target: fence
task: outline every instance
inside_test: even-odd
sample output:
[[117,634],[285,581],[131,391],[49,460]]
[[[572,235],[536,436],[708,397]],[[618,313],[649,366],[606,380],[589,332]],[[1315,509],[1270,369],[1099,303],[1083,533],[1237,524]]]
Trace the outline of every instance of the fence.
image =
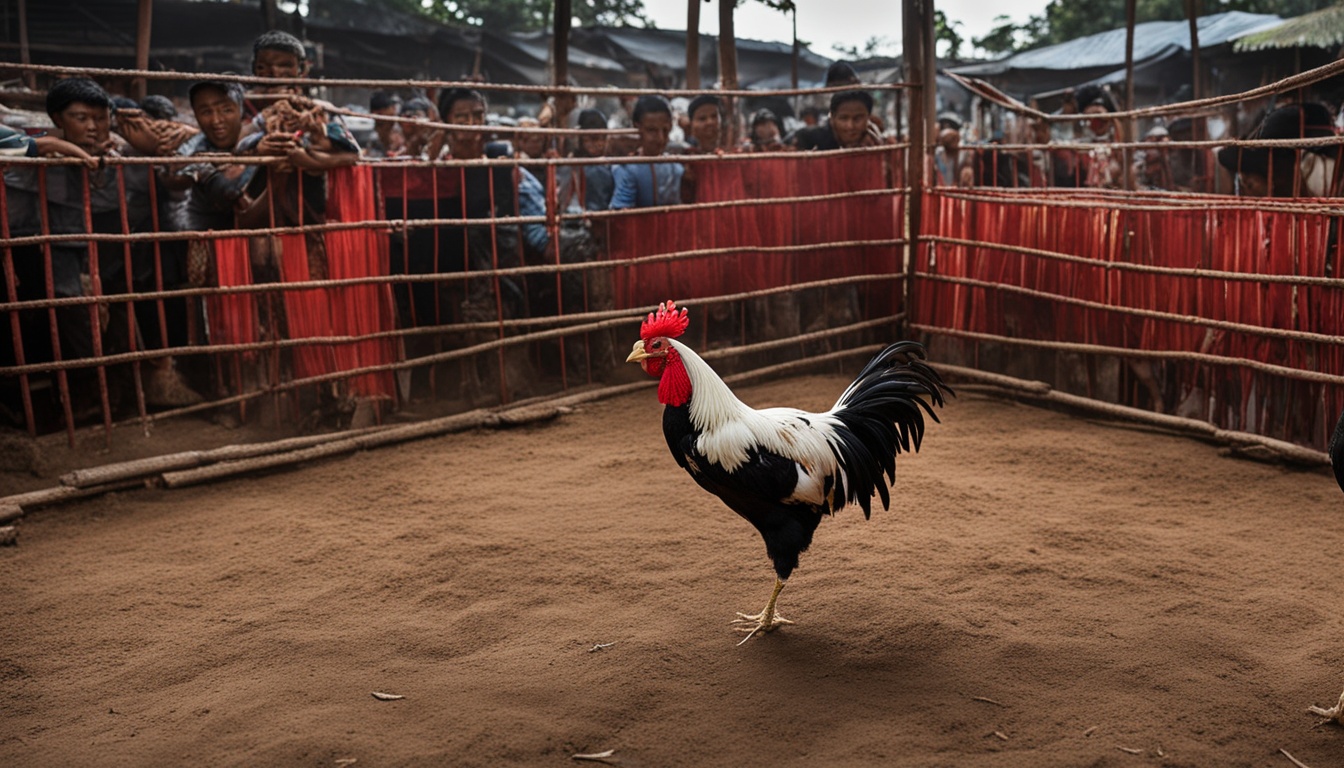
[[[109,442],[116,424],[203,415],[310,429],[376,421],[412,400],[429,403],[434,414],[507,403],[628,376],[622,363],[632,319],[669,296],[697,303],[701,347],[711,349],[758,344],[757,362],[797,359],[892,335],[903,293],[901,146],[881,146],[840,152],[682,155],[658,165],[685,169],[695,201],[617,211],[584,204],[594,170],[654,167],[642,158],[491,157],[492,147],[470,159],[365,159],[312,176],[282,171],[273,157],[105,157],[93,168],[74,160],[8,158],[3,239],[5,334],[0,379],[9,419],[34,434],[64,429],[73,445],[76,427],[100,423]],[[248,214],[226,211],[208,228],[181,222],[163,178],[207,164],[217,176],[254,180]],[[389,118],[389,122],[459,135],[516,132],[511,128]],[[518,135],[566,136],[578,131],[522,128]],[[760,342],[796,340],[759,350]]]
[[[177,222],[159,170],[202,164],[192,157],[109,157],[93,168],[72,160],[4,158],[8,183],[1,189],[4,344],[0,349],[0,398],[14,424],[36,434],[100,423],[109,441],[116,423],[210,416],[314,429],[378,421],[412,401],[430,403],[436,415],[628,379],[621,363],[634,318],[667,297],[699,307],[691,339],[729,371],[862,352],[900,333],[921,335],[940,361],[1046,383],[1059,390],[1319,449],[1344,402],[1344,282],[1336,278],[1338,200],[1258,200],[1208,194],[1031,187],[1031,173],[1007,174],[1019,186],[995,186],[1000,162],[1026,170],[1041,147],[1009,144],[973,149],[989,186],[906,188],[906,145],[895,142],[865,148],[811,153],[690,154],[664,158],[504,157],[369,160],[286,182],[274,158],[209,159],[228,173],[268,178],[276,194],[258,195],[251,222],[196,229]],[[642,169],[673,164],[686,171],[688,202],[620,210],[586,205],[593,172],[621,165]],[[458,134],[581,135],[582,131],[446,124],[430,120],[415,125]],[[1173,144],[1215,168],[1210,141]],[[920,195],[921,220],[906,235],[911,194]],[[1053,152],[1095,150],[1055,143]],[[354,86],[408,85],[354,80]],[[1118,155],[1143,145],[1112,145]]]

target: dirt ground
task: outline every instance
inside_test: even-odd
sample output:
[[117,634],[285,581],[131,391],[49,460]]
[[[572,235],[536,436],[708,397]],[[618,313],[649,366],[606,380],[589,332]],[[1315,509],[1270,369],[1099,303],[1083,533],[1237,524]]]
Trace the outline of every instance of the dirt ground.
[[[1282,748],[1311,768],[1344,765],[1344,728],[1317,725],[1306,705],[1332,705],[1344,687],[1344,614],[1339,609],[1339,553],[1344,550],[1344,500],[1329,474],[1225,458],[1198,441],[967,394],[950,404],[919,455],[900,460],[897,507],[866,522],[856,510],[826,521],[781,598],[780,611],[799,623],[740,646],[728,622],[736,610],[759,611],[774,579],[758,534],[675,467],[660,433],[660,406],[650,391],[593,404],[547,425],[426,440],[282,473],[193,488],[128,492],[34,513],[22,523],[19,546],[0,548],[0,764],[15,766],[424,766],[579,765],[571,755],[612,750],[622,766],[1286,766]],[[824,409],[847,381],[811,376],[742,389],[747,403]]]

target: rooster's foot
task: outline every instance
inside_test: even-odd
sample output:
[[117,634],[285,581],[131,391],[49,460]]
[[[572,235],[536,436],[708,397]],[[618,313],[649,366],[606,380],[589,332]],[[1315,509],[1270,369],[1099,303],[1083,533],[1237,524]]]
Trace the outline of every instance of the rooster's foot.
[[775,587],[769,600],[765,607],[760,613],[753,615],[737,613],[738,618],[731,622],[738,631],[745,632],[746,636],[737,644],[740,645],[756,635],[767,633],[782,625],[795,623],[784,618],[778,613],[775,607],[778,596],[784,586],[783,579],[777,579]]
[[738,612],[738,618],[731,621],[737,631],[747,633],[739,645],[740,645],[759,633],[763,634],[771,631],[780,626],[794,623],[793,621],[783,618],[777,611],[773,611],[768,614],[763,610],[760,614],[750,615]]

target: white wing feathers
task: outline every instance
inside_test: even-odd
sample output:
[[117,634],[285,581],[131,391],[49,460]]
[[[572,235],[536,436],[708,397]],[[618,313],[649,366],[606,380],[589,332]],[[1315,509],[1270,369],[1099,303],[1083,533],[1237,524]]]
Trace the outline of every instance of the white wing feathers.
[[834,428],[840,423],[829,413],[812,413],[793,408],[753,409],[741,402],[712,369],[690,348],[673,340],[691,381],[693,395],[690,405],[690,418],[693,426],[700,434],[696,448],[701,454],[730,473],[744,464],[753,448],[793,459],[798,469],[798,482],[793,494],[787,501],[817,505],[825,503],[825,479],[837,474],[848,483],[831,447],[839,438]]

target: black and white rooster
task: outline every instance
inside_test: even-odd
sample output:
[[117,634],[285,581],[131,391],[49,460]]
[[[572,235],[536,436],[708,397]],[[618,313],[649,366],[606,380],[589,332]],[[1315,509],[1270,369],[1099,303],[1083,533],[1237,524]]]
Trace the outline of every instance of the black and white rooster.
[[792,408],[752,409],[740,401],[710,366],[686,345],[676,340],[688,326],[687,312],[668,300],[647,317],[627,362],[638,362],[647,373],[659,379],[658,397],[665,406],[662,428],[674,459],[702,486],[757,528],[762,536],[778,577],[766,607],[757,615],[739,614],[734,623],[748,638],[791,622],[776,612],[776,600],[825,514],[832,514],[849,504],[857,504],[869,518],[872,496],[877,493],[885,510],[890,504],[889,483],[894,483],[896,454],[918,450],[925,429],[924,413],[938,421],[932,406],[944,404],[943,394],[952,392],[923,360],[923,346],[910,341],[890,345],[873,359],[826,413],[812,413]]

